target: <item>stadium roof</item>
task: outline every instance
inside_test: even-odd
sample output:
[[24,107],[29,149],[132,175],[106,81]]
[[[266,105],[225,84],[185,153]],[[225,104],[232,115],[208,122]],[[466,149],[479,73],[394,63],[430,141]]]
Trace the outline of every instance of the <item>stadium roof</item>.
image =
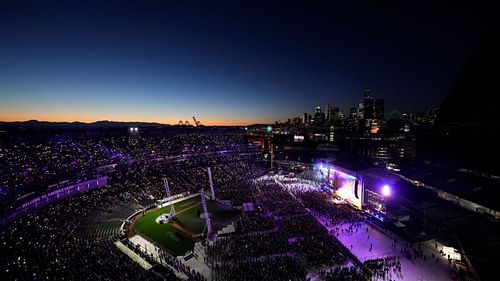
[[497,191],[500,180],[483,175],[475,174],[450,168],[423,164],[419,164],[410,166],[400,172],[400,174],[411,179],[417,180],[435,188],[448,192],[462,198],[483,206],[497,210],[500,210],[500,203],[497,199]]

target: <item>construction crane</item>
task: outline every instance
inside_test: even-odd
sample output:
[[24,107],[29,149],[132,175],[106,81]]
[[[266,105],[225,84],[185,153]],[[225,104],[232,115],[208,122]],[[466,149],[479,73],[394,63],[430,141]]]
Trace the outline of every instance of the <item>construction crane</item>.
[[201,126],[201,122],[199,121],[193,116],[192,118],[194,122],[194,126],[197,127]]

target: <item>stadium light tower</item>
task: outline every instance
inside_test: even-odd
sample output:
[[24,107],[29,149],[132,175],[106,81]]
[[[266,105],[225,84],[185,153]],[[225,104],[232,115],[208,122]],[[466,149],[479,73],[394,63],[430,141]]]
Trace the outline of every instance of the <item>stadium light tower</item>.
[[211,200],[214,201],[216,200],[215,195],[213,183],[211,171],[211,169],[212,168],[208,167],[208,173],[209,181],[211,192]]
[[[167,198],[170,198],[172,196],[169,187],[168,182],[166,178],[163,178],[164,185],[166,192]],[[175,209],[174,204],[171,204],[171,206],[169,216],[170,218],[174,218],[176,216],[176,212]]]
[[271,147],[271,152],[270,150],[271,156],[270,154],[271,158],[271,169],[272,171],[274,167],[273,163],[274,165],[274,152],[273,145],[272,141],[270,141]]
[[204,214],[205,224],[204,232],[206,233],[206,238],[208,239],[212,231],[211,221],[206,202],[204,189],[201,189],[200,193],[201,197]]
[[327,168],[327,174],[326,181],[329,186],[330,183],[330,172],[331,170],[329,166]]

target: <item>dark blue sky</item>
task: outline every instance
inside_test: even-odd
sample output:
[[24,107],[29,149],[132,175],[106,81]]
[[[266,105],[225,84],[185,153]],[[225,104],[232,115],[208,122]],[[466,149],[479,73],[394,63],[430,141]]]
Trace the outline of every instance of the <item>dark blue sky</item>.
[[422,110],[431,104],[439,104],[456,78],[462,66],[496,24],[495,7],[483,4],[479,7],[418,2],[346,1],[342,4],[314,1],[270,1],[242,3],[223,2],[139,1],[135,3],[72,1],[65,2],[23,1],[23,3],[0,3],[0,120],[25,120],[29,119],[94,121],[103,119],[153,121],[172,124],[195,115],[204,123],[233,124],[280,120],[312,110],[315,105],[330,103],[345,109],[361,101],[364,88],[372,88],[374,96],[385,98],[387,110]]

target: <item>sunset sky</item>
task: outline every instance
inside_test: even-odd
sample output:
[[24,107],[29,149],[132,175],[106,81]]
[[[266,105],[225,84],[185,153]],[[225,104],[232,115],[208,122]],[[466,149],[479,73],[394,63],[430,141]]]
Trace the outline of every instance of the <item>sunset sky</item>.
[[123,2],[81,1],[77,4],[48,1],[14,1],[0,4],[0,120],[96,121],[103,120],[173,123],[196,116],[203,124],[247,124],[282,120],[313,111],[314,106],[330,104],[346,109],[360,102],[365,88],[372,88],[374,96],[386,98],[386,110],[421,110],[442,100],[465,62],[479,44],[481,36],[489,31],[486,27],[496,20],[495,14],[484,5],[479,9],[460,5],[436,7],[431,12],[421,3],[379,2],[375,5],[373,1],[326,5],[320,2],[270,1],[242,3],[225,2],[193,3],[186,1],[140,1],[135,4]]

